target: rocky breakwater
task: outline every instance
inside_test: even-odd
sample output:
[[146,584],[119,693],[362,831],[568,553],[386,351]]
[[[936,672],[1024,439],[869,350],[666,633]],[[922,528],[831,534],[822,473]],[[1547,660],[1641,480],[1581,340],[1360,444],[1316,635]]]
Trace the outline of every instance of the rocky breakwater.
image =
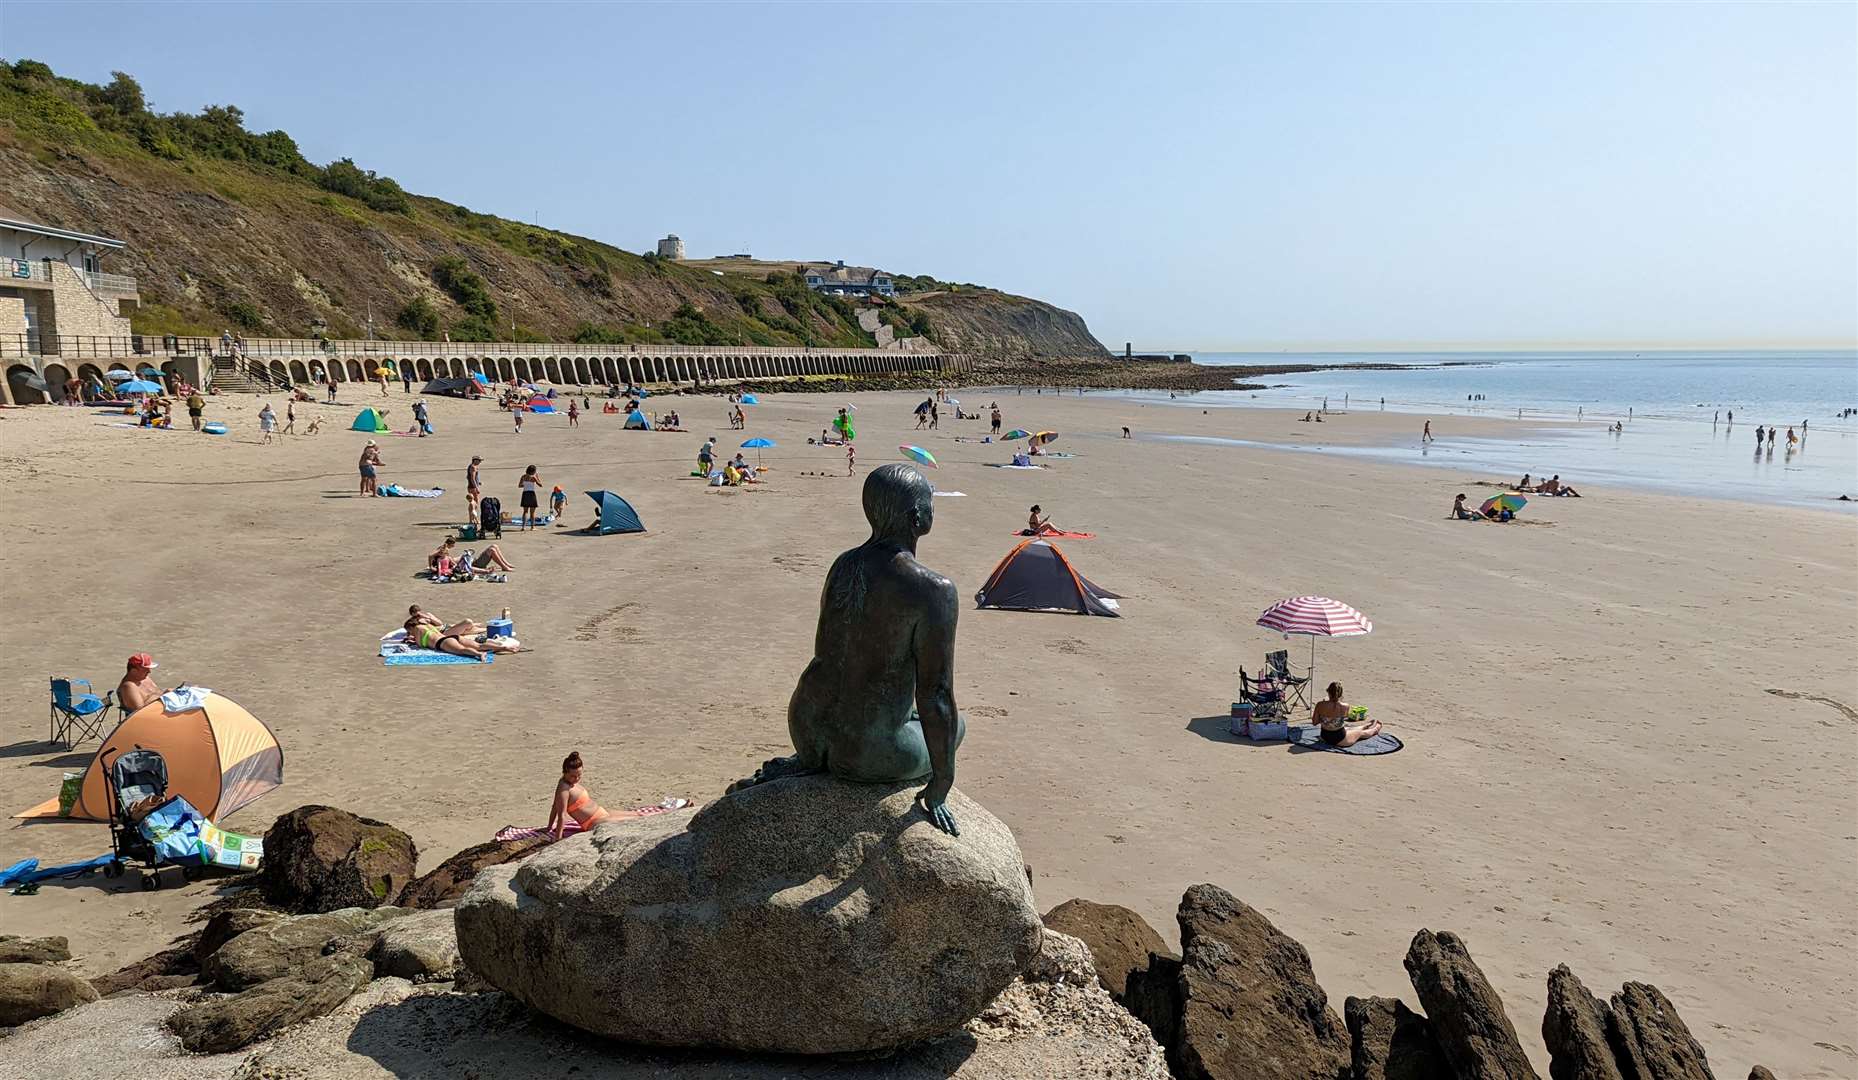
[[976,1017],[1039,956],[1042,929],[1017,845],[1007,826],[957,791],[946,804],[961,825],[958,837],[938,830],[912,802],[920,784],[868,785],[817,775],[766,782],[729,795],[700,810],[605,825],[511,865],[482,870],[454,910],[463,963],[510,996],[585,1031],[640,1044],[806,1054],[885,1052],[953,1031]]

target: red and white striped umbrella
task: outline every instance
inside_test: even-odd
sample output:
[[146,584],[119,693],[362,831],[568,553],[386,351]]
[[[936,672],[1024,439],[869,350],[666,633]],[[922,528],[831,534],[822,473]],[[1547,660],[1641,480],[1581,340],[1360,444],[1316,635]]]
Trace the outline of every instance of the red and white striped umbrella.
[[1278,601],[1265,610],[1257,621],[1257,625],[1289,634],[1305,634],[1327,636],[1347,636],[1364,635],[1372,631],[1372,622],[1358,610],[1333,599],[1317,596],[1304,596]]

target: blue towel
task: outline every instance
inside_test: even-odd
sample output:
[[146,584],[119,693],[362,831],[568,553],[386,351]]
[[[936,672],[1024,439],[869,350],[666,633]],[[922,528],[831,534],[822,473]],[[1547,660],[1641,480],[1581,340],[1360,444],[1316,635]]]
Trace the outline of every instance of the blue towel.
[[0,871],[0,886],[23,884],[62,877],[74,877],[104,868],[115,860],[114,855],[107,853],[82,862],[41,869],[36,858],[24,859]]
[[492,663],[494,659],[493,655],[487,653],[481,662],[469,657],[424,650],[389,653],[383,650],[382,659],[385,666],[417,666]]

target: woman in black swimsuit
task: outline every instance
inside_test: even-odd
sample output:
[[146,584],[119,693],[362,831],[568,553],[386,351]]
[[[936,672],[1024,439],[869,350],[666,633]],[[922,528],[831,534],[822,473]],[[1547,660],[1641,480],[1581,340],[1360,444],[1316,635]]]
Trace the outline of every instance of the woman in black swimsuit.
[[1343,687],[1339,682],[1332,682],[1326,687],[1327,699],[1317,703],[1314,709],[1314,717],[1320,726],[1320,738],[1327,746],[1346,747],[1380,733],[1381,725],[1378,720],[1371,720],[1364,724],[1350,725],[1345,722],[1350,708],[1342,699]]

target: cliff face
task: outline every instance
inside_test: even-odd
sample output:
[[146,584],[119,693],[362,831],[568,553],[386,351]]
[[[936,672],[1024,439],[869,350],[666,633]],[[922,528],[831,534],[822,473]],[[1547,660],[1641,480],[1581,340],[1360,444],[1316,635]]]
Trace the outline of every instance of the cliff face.
[[986,290],[915,294],[901,298],[904,307],[923,311],[930,319],[930,335],[943,348],[990,360],[1017,360],[1059,358],[1094,358],[1106,356],[1108,351],[1090,332],[1083,319],[1075,313],[1032,299]]

